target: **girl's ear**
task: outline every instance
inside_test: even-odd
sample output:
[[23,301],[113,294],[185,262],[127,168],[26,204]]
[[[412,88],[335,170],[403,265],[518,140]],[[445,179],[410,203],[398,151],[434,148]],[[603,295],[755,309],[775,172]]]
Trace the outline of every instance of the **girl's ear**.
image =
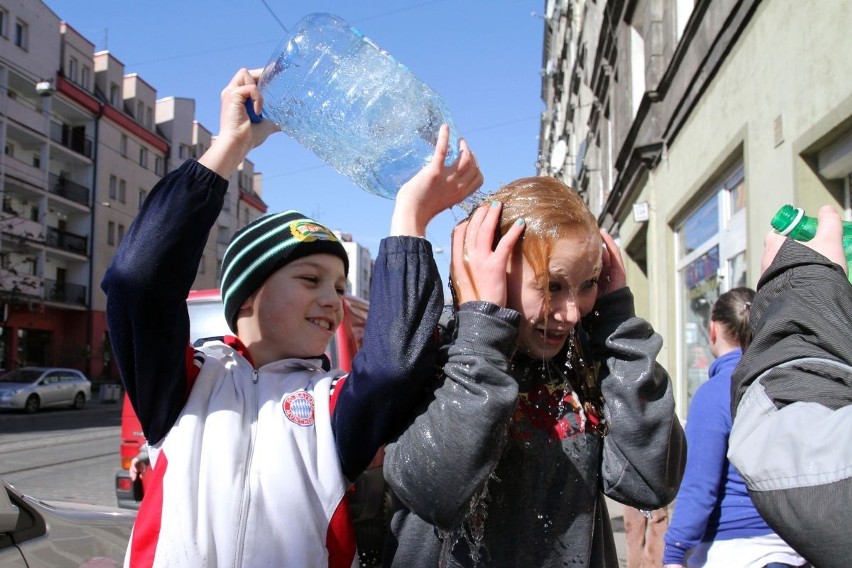
[[716,344],[717,339],[717,325],[715,321],[711,320],[709,322],[709,335],[710,345]]

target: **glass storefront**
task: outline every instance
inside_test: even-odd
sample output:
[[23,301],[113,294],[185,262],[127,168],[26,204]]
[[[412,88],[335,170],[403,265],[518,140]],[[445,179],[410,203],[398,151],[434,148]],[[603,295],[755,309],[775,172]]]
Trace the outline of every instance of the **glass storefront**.
[[680,376],[675,378],[679,402],[687,408],[697,388],[707,380],[709,367],[713,359],[709,349],[709,321],[711,308],[721,293],[734,287],[746,285],[746,240],[745,225],[746,195],[742,164],[728,171],[712,188],[707,198],[676,227],[679,310],[678,315],[680,334],[678,349]]

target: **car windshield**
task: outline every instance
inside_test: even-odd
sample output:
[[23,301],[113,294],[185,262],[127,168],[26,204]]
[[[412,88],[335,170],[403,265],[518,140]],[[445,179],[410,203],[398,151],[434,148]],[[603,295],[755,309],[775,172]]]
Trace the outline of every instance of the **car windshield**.
[[1,376],[0,377],[0,382],[9,383],[31,383],[38,379],[42,374],[42,372],[37,370],[18,369]]
[[223,305],[221,300],[213,300],[193,301],[187,302],[190,321],[190,341],[193,342],[200,338],[217,337],[233,333],[228,328],[223,312]]

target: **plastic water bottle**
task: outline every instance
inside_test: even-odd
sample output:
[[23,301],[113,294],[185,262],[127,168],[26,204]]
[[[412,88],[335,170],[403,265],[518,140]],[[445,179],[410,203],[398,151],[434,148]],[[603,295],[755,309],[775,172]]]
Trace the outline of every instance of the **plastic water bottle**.
[[264,69],[258,83],[264,99],[262,115],[363,189],[377,195],[393,199],[401,186],[415,175],[432,158],[440,126],[445,123],[450,126],[450,142],[446,164],[452,164],[459,156],[459,139],[452,116],[439,95],[385,51],[341,18],[330,14],[315,13],[306,16],[289,32]]
[[[818,223],[817,218],[805,215],[803,209],[794,207],[790,205],[783,205],[771,220],[771,225],[775,231],[782,235],[788,236],[799,241],[809,241],[815,237]],[[852,283],[852,222],[843,221],[843,231],[842,242],[847,262],[849,279]]]

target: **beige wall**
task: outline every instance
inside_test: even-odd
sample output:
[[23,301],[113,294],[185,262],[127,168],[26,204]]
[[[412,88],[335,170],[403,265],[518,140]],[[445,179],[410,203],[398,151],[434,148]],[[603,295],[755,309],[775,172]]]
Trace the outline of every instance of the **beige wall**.
[[[764,0],[689,118],[645,182],[637,201],[647,200],[652,207],[647,236],[649,262],[647,286],[653,293],[637,292],[650,300],[650,319],[666,340],[662,361],[676,380],[676,389],[684,387],[678,374],[677,341],[681,334],[678,320],[676,258],[673,227],[703,198],[708,185],[737,157],[743,160],[748,199],[746,225],[748,260],[748,286],[756,286],[763,238],[773,213],[784,203],[799,204],[814,212],[821,203],[832,203],[843,208],[841,182],[821,179],[809,165],[807,158],[849,126],[852,108],[852,2],[841,0]],[[640,227],[633,221],[629,216],[620,220],[622,240],[628,243],[638,235]]]

